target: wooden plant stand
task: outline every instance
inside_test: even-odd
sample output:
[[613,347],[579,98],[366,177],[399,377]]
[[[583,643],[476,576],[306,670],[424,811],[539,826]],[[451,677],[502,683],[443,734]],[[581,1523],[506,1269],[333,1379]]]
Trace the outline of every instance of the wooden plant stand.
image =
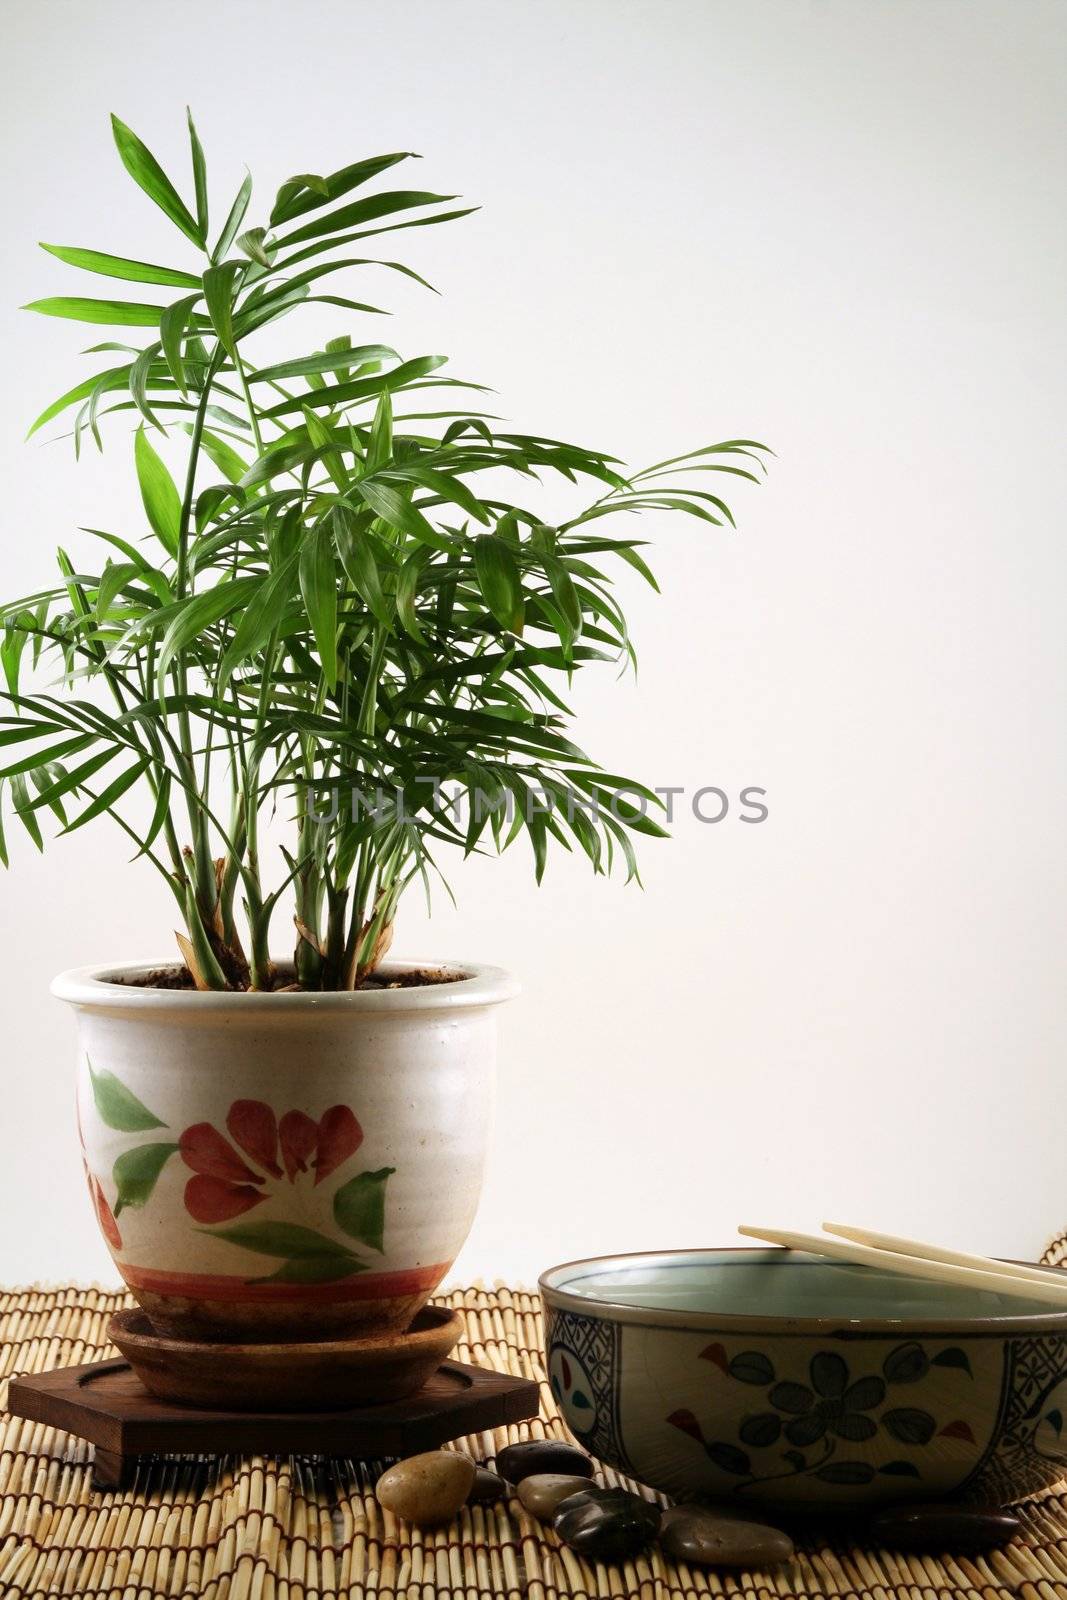
[[534,1381],[447,1359],[418,1393],[404,1400],[332,1412],[256,1413],[199,1409],[153,1399],[124,1360],[111,1360],[12,1378],[7,1407],[14,1415],[65,1430],[96,1445],[92,1482],[97,1489],[123,1488],[131,1481],[142,1454],[312,1454],[363,1459],[400,1457],[435,1448],[451,1439],[535,1417],[539,1409],[539,1387]]

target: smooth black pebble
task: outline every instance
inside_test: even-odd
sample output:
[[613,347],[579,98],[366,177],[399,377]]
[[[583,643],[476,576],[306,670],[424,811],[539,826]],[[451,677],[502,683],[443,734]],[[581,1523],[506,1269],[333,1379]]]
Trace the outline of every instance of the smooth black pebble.
[[468,1495],[468,1504],[485,1503],[493,1503],[505,1497],[508,1492],[508,1483],[500,1476],[486,1467],[476,1466],[474,1482]]
[[561,1441],[547,1439],[530,1441],[507,1446],[496,1456],[496,1471],[512,1484],[519,1484],[524,1478],[537,1474],[564,1474],[592,1478],[594,1467],[592,1460],[578,1449]]
[[661,1518],[661,1507],[622,1489],[594,1489],[580,1491],[559,1503],[552,1525],[561,1539],[578,1553],[588,1558],[608,1562],[624,1560],[642,1551],[658,1532]]
[[1020,1520],[1008,1511],[974,1509],[944,1504],[896,1506],[877,1514],[871,1521],[871,1532],[877,1542],[888,1548],[918,1551],[942,1551],[962,1553],[979,1550],[1007,1542],[1020,1528]]

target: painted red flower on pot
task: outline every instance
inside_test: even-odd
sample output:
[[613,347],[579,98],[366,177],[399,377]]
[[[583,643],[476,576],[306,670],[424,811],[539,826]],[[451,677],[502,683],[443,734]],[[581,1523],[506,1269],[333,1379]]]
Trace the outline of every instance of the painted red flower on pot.
[[335,1171],[357,1151],[363,1140],[363,1130],[351,1109],[340,1104],[328,1108],[317,1122],[300,1110],[289,1110],[279,1119],[265,1101],[234,1100],[225,1119],[229,1140],[208,1121],[189,1126],[179,1138],[180,1155],[194,1174],[185,1187],[185,1207],[197,1223],[216,1223],[231,1220],[264,1201],[270,1192],[269,1180],[295,1182],[298,1175],[313,1171],[315,1186]]

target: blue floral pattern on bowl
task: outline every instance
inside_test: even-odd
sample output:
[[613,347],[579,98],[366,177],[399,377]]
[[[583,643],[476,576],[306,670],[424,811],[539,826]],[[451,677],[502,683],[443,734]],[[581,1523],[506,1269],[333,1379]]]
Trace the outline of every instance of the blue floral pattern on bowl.
[[1024,1316],[1019,1331],[997,1329],[995,1316],[983,1324],[913,1334],[858,1327],[733,1332],[729,1324],[755,1319],[722,1317],[719,1332],[643,1321],[640,1310],[581,1310],[559,1305],[550,1289],[545,1295],[546,1340],[551,1388],[581,1446],[609,1465],[674,1495],[701,1492],[741,1503],[830,1508],[946,1497],[1006,1503],[1067,1476],[1067,1316],[1056,1331],[1032,1331]]

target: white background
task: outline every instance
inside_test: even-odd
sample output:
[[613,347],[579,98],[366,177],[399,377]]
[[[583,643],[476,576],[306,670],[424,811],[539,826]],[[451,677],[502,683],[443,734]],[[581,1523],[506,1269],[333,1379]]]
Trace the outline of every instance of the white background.
[[[398,949],[493,960],[518,972],[526,991],[504,1018],[496,1144],[480,1217],[456,1275],[530,1279],[548,1263],[602,1250],[728,1242],[738,1220],[808,1225],[830,1215],[987,1250],[1032,1255],[1067,1216],[1064,1164],[1065,956],[1064,526],[1064,70],[1067,6],[1035,0],[538,1],[369,4],[367,0],[57,4],[6,8],[1,90],[5,245],[0,261],[3,591],[12,597],[50,581],[54,545],[80,550],[79,523],[143,534],[124,423],[76,469],[68,445],[21,441],[44,402],[86,373],[94,330],[18,313],[19,303],[49,293],[108,293],[35,250],[38,238],[180,263],[187,247],[126,178],[111,145],[107,112],[119,112],[188,188],[183,105],[194,104],[220,214],[249,163],[264,217],[278,180],[399,147],[424,153],[411,182],[483,203],[465,223],[393,236],[393,249],[440,286],[440,300],[388,276],[373,287],[397,316],[356,329],[413,354],[447,351],[461,373],[491,383],[517,426],[604,446],[637,465],[722,436],[755,435],[778,452],[767,487],[735,493],[740,532],[648,522],[664,597],[624,585],[643,668],[637,685],[607,669],[580,689],[581,739],[610,768],[663,784],[765,787],[771,816],[762,827],[679,819],[673,841],[644,849],[646,891],[591,879],[581,862],[559,859],[536,891],[524,843],[500,862],[455,863],[458,908],[404,909]],[[37,854],[14,836],[0,932],[3,1040],[0,1279],[113,1277],[86,1201],[71,1119],[72,1020],[46,993],[52,973],[72,964],[169,952],[173,917],[165,893],[105,824]],[[278,359],[353,325],[336,311],[272,335]]]

